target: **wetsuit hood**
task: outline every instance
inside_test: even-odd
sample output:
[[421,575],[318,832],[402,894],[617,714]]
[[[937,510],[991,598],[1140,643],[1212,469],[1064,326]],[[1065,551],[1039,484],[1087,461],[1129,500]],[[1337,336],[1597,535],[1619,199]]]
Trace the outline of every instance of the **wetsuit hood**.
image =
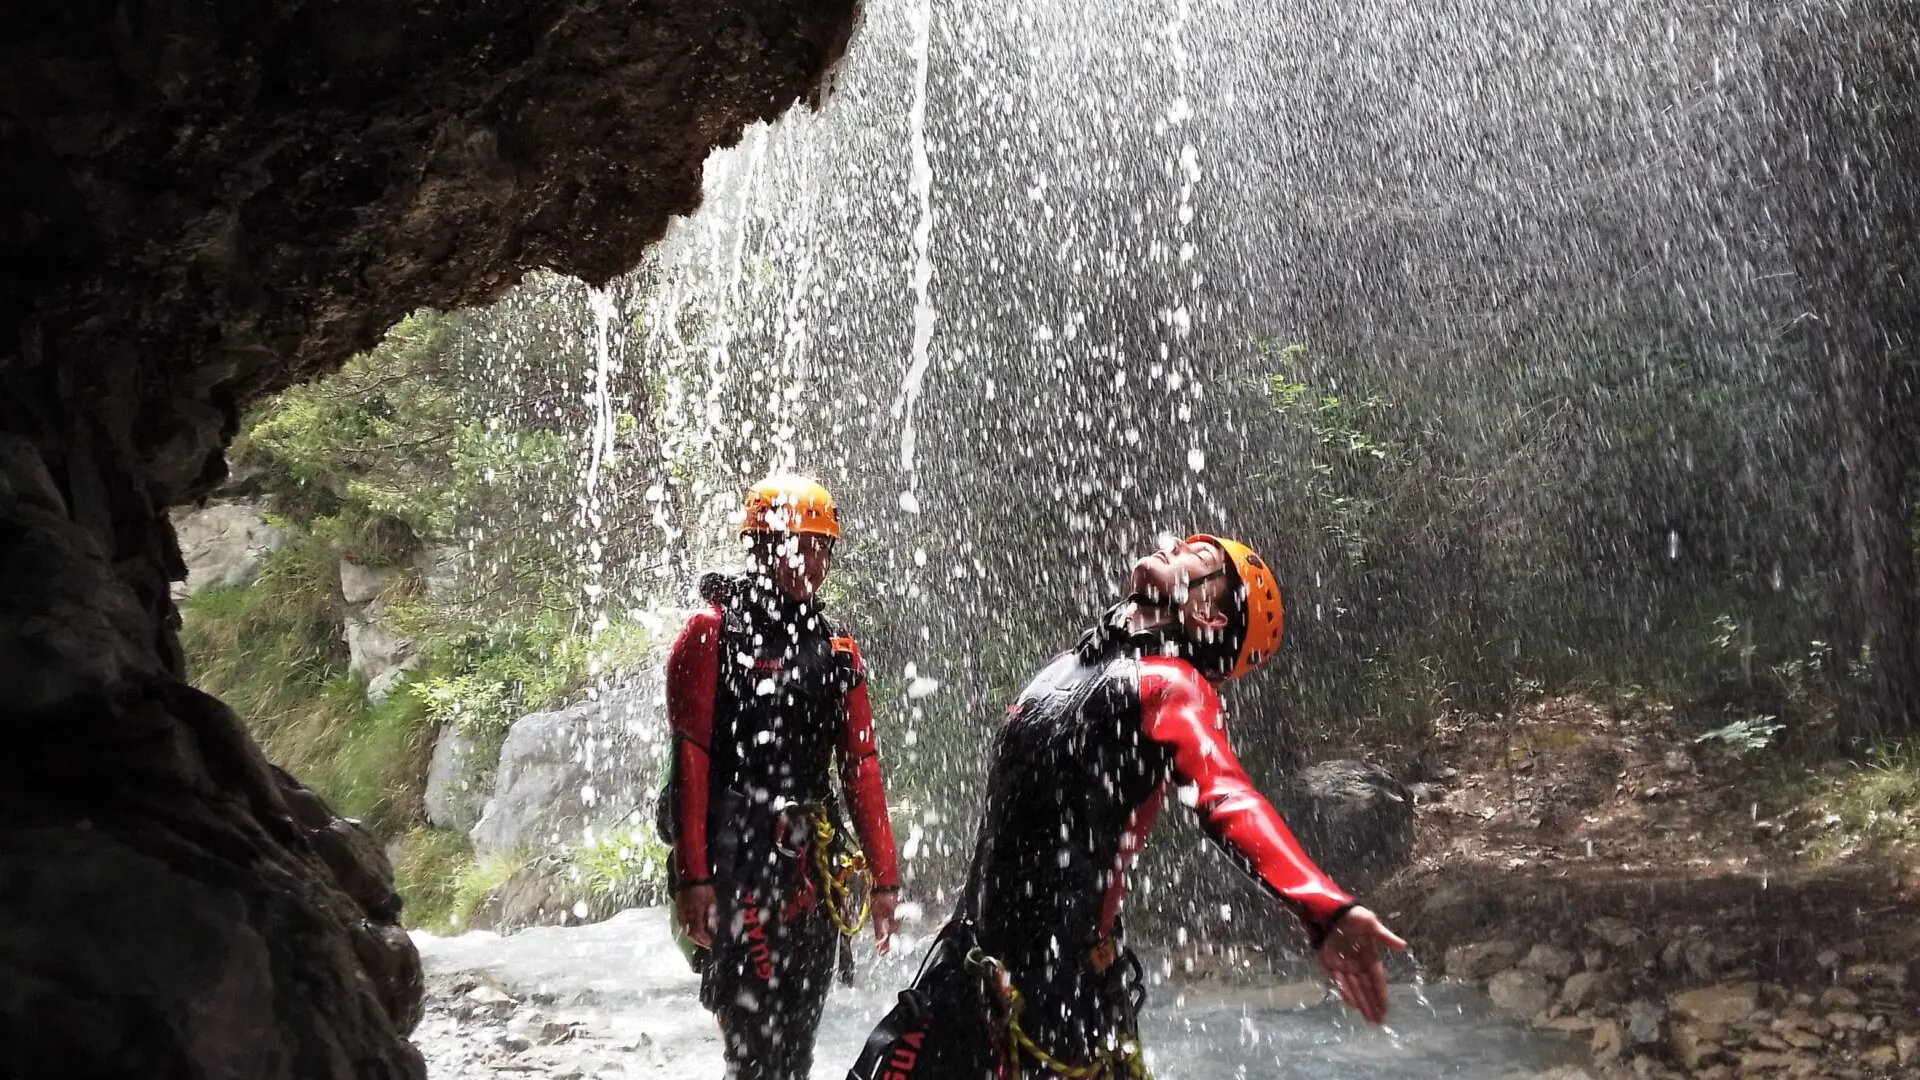
[[1125,653],[1137,656],[1164,656],[1186,660],[1210,680],[1224,677],[1225,669],[1218,648],[1195,643],[1188,639],[1175,624],[1136,632],[1128,630],[1125,601],[1108,609],[1097,623],[1084,633],[1075,647],[1075,651],[1085,662],[1093,662],[1101,658]]
[[701,576],[698,589],[701,598],[723,609],[736,606],[757,609],[781,622],[790,624],[805,616],[824,614],[824,605],[818,596],[806,601],[795,600],[771,586],[761,586],[759,577],[748,570],[733,572],[709,572]]

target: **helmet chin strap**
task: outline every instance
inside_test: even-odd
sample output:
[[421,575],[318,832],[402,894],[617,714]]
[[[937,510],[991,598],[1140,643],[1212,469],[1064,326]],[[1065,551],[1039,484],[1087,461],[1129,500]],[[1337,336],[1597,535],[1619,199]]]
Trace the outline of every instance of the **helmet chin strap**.
[[1226,568],[1222,567],[1176,585],[1172,595],[1165,598],[1152,591],[1135,590],[1127,596],[1127,600],[1139,606],[1154,610],[1176,609],[1185,604],[1195,587],[1225,576]]

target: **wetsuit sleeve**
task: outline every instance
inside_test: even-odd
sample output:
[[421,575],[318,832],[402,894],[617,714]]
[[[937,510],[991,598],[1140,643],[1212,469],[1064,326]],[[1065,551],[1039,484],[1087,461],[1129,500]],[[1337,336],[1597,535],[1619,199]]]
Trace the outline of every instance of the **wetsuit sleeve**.
[[[1305,924],[1316,945],[1353,900],[1310,860],[1272,806],[1253,786],[1225,738],[1219,701],[1212,687],[1188,664],[1175,658],[1151,657],[1141,660],[1140,693],[1144,733],[1171,752],[1176,783],[1193,791],[1195,808],[1210,839],[1287,904]],[[1181,801],[1188,801],[1188,791],[1182,790]]]
[[681,887],[711,882],[706,830],[710,779],[709,758],[718,675],[720,612],[713,607],[692,617],[671,646],[666,663],[666,706],[673,737],[680,796],[675,811],[675,869]]
[[859,679],[846,698],[846,710],[839,749],[839,766],[852,820],[870,869],[876,890],[898,888],[897,861],[873,728],[873,721],[864,668],[857,646],[850,638],[839,638],[834,647],[849,649]]

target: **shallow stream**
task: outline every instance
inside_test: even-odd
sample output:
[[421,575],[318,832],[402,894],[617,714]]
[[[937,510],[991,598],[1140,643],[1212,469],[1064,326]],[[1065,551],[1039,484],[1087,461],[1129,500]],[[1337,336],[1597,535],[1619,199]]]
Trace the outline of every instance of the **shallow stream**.
[[[712,1021],[695,1000],[697,983],[670,938],[664,908],[630,910],[602,923],[580,927],[530,929],[505,937],[481,931],[450,938],[416,935],[430,978],[473,973],[539,1011],[531,1048],[509,1053],[476,1031],[483,1019],[457,1019],[437,1008],[416,1037],[428,1055],[433,1080],[487,1076],[669,1076],[705,1080],[721,1076],[719,1044]],[[1226,984],[1216,981],[1152,985],[1142,1026],[1155,1080],[1236,1080],[1247,1076],[1304,1080],[1498,1080],[1528,1076],[1580,1058],[1575,1047],[1561,1036],[1538,1033],[1494,1012],[1479,988],[1445,983],[1393,987],[1394,1013],[1385,1029],[1370,1028],[1326,996],[1316,982],[1267,980]],[[815,1077],[836,1080],[918,963],[927,939],[908,937],[891,957],[863,963],[858,988],[834,990],[819,1037]],[[539,1025],[578,1022],[581,1035],[556,1046],[538,1046]],[[529,1027],[523,1014],[505,1022],[508,1033]]]

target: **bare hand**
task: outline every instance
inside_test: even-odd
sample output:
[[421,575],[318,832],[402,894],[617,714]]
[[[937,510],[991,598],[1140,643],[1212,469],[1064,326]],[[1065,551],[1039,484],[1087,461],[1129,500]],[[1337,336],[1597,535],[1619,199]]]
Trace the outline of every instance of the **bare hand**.
[[898,930],[898,920],[895,914],[897,895],[894,891],[878,891],[871,894],[871,915],[877,951],[882,954],[887,954],[890,949],[891,936]]
[[697,945],[703,948],[711,948],[713,936],[717,929],[716,914],[717,904],[715,890],[711,885],[696,885],[684,889],[675,896],[675,918],[685,934]]
[[1381,947],[1404,950],[1406,942],[1385,928],[1376,915],[1364,907],[1354,907],[1346,913],[1327,936],[1317,954],[1318,960],[1333,979],[1342,998],[1368,1021],[1377,1024],[1383,1022],[1388,1012],[1387,982],[1383,964],[1378,951]]

